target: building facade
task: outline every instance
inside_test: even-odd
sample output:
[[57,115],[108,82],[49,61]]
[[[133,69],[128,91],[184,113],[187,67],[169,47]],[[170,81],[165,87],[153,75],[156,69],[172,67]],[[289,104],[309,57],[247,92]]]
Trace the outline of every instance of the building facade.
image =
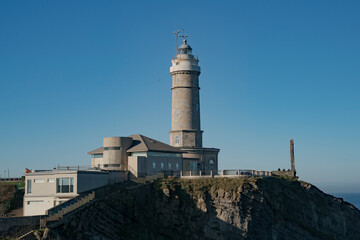
[[95,170],[80,171],[76,170],[61,170],[56,169],[52,170],[42,171],[36,170],[25,174],[25,192],[23,202],[23,211],[24,216],[44,215],[47,210],[77,196],[81,193],[93,189],[110,184],[127,180],[127,175],[123,172],[111,172]]
[[161,142],[142,135],[132,135],[128,137],[106,137],[103,141],[103,147],[94,150],[88,153],[91,155],[91,167],[106,170],[125,170],[130,172],[132,177],[137,177],[150,176],[162,172],[167,173],[170,175],[179,175],[183,168],[183,161],[182,154],[184,151]]
[[187,43],[186,39],[183,39],[183,44],[178,48],[176,57],[172,61],[172,65],[170,68],[170,73],[172,77],[172,118],[170,136],[170,145],[178,148],[184,151],[183,156],[184,165],[183,163],[184,170],[189,170],[194,171],[198,170],[205,171],[218,171],[218,153],[220,150],[216,148],[204,148],[202,144],[202,137],[203,131],[201,130],[200,119],[200,111],[199,76],[201,72],[198,64],[199,60],[192,55],[192,49]]

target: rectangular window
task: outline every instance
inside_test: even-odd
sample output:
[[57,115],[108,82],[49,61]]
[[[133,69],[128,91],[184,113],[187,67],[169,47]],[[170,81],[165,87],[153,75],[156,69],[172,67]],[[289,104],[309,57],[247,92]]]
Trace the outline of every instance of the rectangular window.
[[156,163],[154,162],[152,163],[153,169],[156,169]]
[[27,205],[41,204],[45,201],[39,200],[37,201],[27,201]]
[[176,169],[179,169],[179,165],[180,164],[176,163]]
[[171,163],[168,163],[168,167],[170,170],[172,166]]
[[161,169],[165,168],[164,167],[164,163],[161,163]]
[[48,179],[48,183],[54,183],[56,181],[53,179]]
[[27,181],[27,192],[28,194],[31,193],[31,181],[29,178]]
[[59,193],[66,193],[73,192],[73,178],[57,178],[56,181],[56,192]]
[[45,179],[34,179],[34,183],[45,183]]
[[122,148],[118,147],[104,147],[105,152],[107,150],[119,150]]

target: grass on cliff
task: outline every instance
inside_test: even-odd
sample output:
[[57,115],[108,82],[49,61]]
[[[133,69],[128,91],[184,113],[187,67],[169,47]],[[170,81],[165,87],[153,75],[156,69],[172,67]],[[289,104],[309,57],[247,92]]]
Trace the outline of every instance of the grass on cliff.
[[212,178],[190,179],[181,179],[174,177],[168,177],[170,178],[158,179],[155,183],[156,188],[162,191],[168,189],[178,194],[183,191],[191,196],[204,196],[208,193],[215,192],[219,190],[232,194],[239,192],[239,188],[242,187],[246,188],[254,184],[259,179],[263,179],[260,177],[253,177],[231,178]]
[[0,215],[8,212],[11,210],[15,200],[16,196],[16,190],[17,192],[16,186],[12,185],[2,184],[0,186]]

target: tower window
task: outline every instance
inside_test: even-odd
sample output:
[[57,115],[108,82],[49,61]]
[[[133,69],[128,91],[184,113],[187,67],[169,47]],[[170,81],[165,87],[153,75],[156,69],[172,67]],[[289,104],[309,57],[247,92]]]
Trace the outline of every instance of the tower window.
[[180,114],[177,110],[176,115],[176,117],[179,118],[180,116]]
[[210,159],[209,162],[209,164],[213,165],[214,164],[214,160],[212,159]]
[[175,136],[175,144],[179,144],[180,143],[179,136]]
[[178,76],[176,79],[176,81],[179,83],[180,80]]

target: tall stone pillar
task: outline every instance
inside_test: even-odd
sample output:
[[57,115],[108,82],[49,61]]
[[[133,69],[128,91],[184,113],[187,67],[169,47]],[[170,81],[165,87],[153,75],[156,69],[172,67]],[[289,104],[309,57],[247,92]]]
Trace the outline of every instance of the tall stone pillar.
[[296,175],[295,165],[294,150],[294,142],[292,138],[290,141],[290,150],[291,166],[291,173],[292,171],[295,178]]

